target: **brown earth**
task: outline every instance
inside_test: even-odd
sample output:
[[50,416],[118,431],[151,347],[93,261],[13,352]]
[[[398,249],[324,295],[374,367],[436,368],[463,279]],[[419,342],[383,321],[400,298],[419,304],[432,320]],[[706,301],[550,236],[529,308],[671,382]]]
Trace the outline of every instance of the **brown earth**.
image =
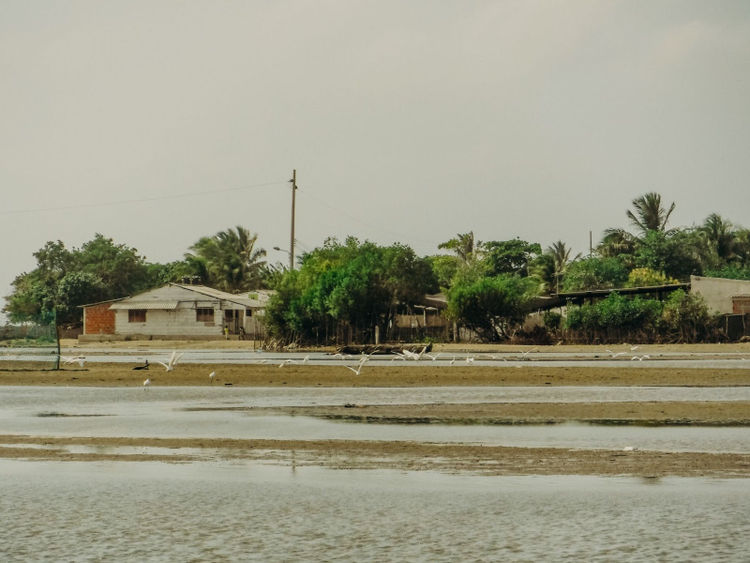
[[[205,459],[228,460],[239,459],[256,460],[294,466],[314,465],[335,469],[367,469],[432,470],[453,473],[470,473],[488,475],[627,475],[655,479],[667,476],[731,478],[750,478],[750,454],[671,453],[646,451],[577,450],[546,448],[518,448],[402,442],[262,440],[119,438],[99,438],[83,437],[57,438],[18,436],[0,436],[0,457],[45,461],[157,461],[177,463]],[[155,455],[147,452],[123,454],[105,450],[125,446],[147,448],[174,448],[175,455]],[[64,448],[81,445],[92,447],[92,453],[70,453]],[[208,454],[200,457],[194,453],[180,454],[180,448],[200,448]],[[31,444],[45,447],[39,450],[24,447]]]
[[65,368],[58,371],[44,370],[17,362],[4,362],[0,371],[0,385],[89,386],[140,386],[147,377],[154,386],[199,386],[210,385],[209,373],[216,371],[215,385],[226,385],[256,387],[279,386],[302,387],[414,387],[439,386],[653,386],[750,386],[750,369],[716,369],[635,367],[624,361],[622,367],[600,368],[583,365],[572,367],[544,367],[541,362],[526,362],[522,367],[498,367],[455,365],[434,365],[404,366],[395,363],[387,366],[365,365],[358,376],[339,362],[328,366],[290,365],[279,368],[278,364],[179,364],[174,371],[168,372],[160,366],[153,365],[148,371],[133,371],[132,367],[139,363],[134,360],[133,364],[88,364],[83,368]]

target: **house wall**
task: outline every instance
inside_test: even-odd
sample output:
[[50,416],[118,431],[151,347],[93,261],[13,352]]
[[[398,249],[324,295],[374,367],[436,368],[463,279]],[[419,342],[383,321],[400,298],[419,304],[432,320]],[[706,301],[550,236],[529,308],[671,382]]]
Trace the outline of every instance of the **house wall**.
[[223,332],[223,311],[216,309],[213,324],[200,322],[196,322],[196,312],[194,308],[178,308],[174,310],[146,310],[146,323],[128,322],[128,310],[116,310],[116,333],[124,335],[153,335],[158,336],[165,335],[205,336],[214,335],[221,336]]
[[750,281],[691,276],[691,293],[696,293],[701,295],[704,299],[710,311],[717,313],[728,314],[733,312],[733,306],[732,295],[745,294],[750,294]]
[[[84,327],[83,334],[87,335],[114,334],[115,330],[115,311],[110,309],[111,303],[109,302],[98,305],[89,306],[84,308]],[[126,313],[126,322],[127,320],[127,311]]]

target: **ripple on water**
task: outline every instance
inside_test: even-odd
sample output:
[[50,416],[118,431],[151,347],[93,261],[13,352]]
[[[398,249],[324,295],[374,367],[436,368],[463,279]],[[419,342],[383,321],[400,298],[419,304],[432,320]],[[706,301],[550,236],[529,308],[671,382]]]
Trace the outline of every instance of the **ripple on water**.
[[9,560],[79,560],[138,560],[161,561],[192,560],[294,561],[307,560],[348,561],[617,561],[626,563],[663,560],[696,561],[742,561],[750,545],[748,537],[750,488],[746,482],[668,479],[647,485],[637,480],[572,477],[476,478],[419,473],[326,471],[315,468],[260,467],[250,464],[193,464],[186,466],[149,464],[75,464],[1,462],[0,467],[0,511],[11,524],[0,527],[0,544]]

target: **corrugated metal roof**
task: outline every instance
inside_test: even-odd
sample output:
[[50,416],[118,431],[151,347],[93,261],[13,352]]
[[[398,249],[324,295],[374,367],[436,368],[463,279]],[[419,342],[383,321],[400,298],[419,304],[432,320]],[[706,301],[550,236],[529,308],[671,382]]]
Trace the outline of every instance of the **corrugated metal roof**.
[[109,309],[118,310],[173,310],[178,307],[179,301],[173,300],[165,301],[167,300],[155,300],[151,301],[131,301],[115,303]]

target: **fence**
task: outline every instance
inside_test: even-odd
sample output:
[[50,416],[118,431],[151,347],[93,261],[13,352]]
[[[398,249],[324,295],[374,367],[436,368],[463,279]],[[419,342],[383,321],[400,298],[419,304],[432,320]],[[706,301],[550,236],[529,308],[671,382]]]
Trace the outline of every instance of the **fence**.
[[54,325],[25,324],[21,325],[6,325],[0,328],[0,371],[34,371],[54,368],[57,360],[57,351]]

